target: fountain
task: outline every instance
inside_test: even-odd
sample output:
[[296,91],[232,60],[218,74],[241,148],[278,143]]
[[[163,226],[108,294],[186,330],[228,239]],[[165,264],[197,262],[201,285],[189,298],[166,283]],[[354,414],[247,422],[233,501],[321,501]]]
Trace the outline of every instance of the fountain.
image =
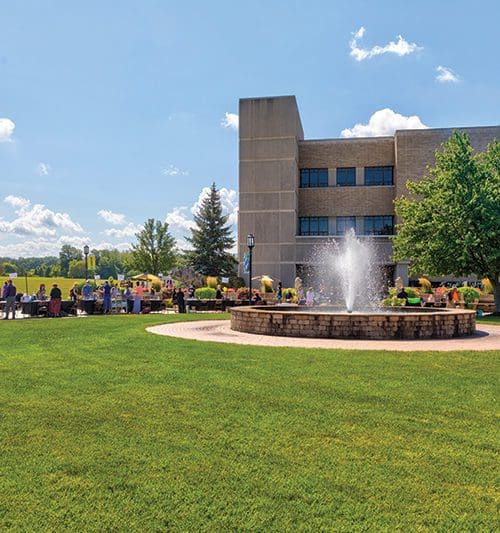
[[456,309],[440,309],[415,307],[381,308],[379,291],[381,286],[374,249],[370,240],[361,241],[351,229],[340,244],[335,241],[316,250],[316,263],[323,266],[318,274],[322,283],[329,282],[334,299],[343,300],[344,308],[320,305],[312,307],[280,305],[231,308],[231,329],[238,331],[267,335],[301,337],[380,339],[446,338],[472,335],[475,331],[475,311]]

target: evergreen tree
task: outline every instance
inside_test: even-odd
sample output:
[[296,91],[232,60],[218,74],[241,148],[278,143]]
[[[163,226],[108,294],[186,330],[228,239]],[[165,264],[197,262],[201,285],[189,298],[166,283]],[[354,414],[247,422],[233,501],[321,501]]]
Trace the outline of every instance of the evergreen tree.
[[131,260],[132,266],[142,272],[157,275],[158,273],[170,270],[174,264],[175,260],[175,240],[168,231],[168,224],[155,219],[148,219],[146,222],[142,231],[136,234],[139,243],[132,245]]
[[187,252],[188,264],[201,274],[214,276],[231,274],[237,261],[228,250],[233,247],[235,242],[231,234],[231,228],[227,224],[228,216],[224,215],[219,191],[213,183],[208,194],[203,200],[198,211],[193,217],[197,227],[191,229],[191,236],[186,239],[192,244],[193,250]]

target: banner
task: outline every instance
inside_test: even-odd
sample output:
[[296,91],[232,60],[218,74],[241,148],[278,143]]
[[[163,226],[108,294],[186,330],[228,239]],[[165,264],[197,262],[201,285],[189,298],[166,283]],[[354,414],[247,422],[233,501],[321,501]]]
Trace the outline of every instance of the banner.
[[250,271],[250,256],[249,252],[245,252],[243,258],[243,269],[244,273],[248,274]]
[[10,273],[9,276],[10,279],[14,279],[18,277],[18,274],[16,273]]
[[96,268],[96,260],[95,255],[92,254],[88,256],[88,269],[93,270],[97,269]]

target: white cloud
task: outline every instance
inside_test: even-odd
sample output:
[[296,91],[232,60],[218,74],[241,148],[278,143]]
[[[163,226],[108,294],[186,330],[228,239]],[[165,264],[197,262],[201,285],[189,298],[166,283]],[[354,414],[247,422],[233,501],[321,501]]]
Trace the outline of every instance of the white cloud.
[[109,210],[101,210],[96,213],[100,217],[108,223],[114,225],[121,225],[125,223],[125,215],[123,214],[115,213]]
[[26,209],[30,206],[31,202],[29,200],[22,197],[15,196],[11,195],[8,195],[8,196],[4,198],[4,202],[10,205],[15,208],[16,212],[17,213],[18,213]]
[[377,45],[370,48],[361,48],[358,46],[358,42],[364,35],[366,29],[362,26],[358,31],[352,34],[353,36],[349,44],[351,49],[350,55],[357,61],[362,61],[373,57],[379,55],[390,53],[395,54],[401,57],[423,49],[423,47],[419,46],[415,43],[409,43],[400,35],[397,36],[397,42],[391,41],[387,44],[383,46]]
[[55,212],[47,208],[42,204],[36,204],[32,205],[30,201],[24,198],[10,195],[4,198],[4,202],[13,206],[18,217],[10,221],[0,219],[0,233],[16,235],[31,236],[55,236],[58,230],[77,232],[83,232],[83,228],[72,220],[69,214],[65,213]]
[[195,227],[194,221],[186,214],[187,208],[185,207],[174,207],[172,211],[167,214],[165,221],[169,226],[169,230],[182,230],[186,232]]
[[372,114],[367,124],[356,123],[352,128],[348,128],[341,131],[341,136],[346,138],[357,137],[364,137],[387,136],[393,135],[396,130],[411,129],[425,129],[429,127],[423,124],[419,117],[415,115],[411,116],[405,116],[395,112],[388,108],[379,110]]
[[106,229],[103,233],[108,236],[120,239],[127,237],[133,237],[144,228],[140,225],[137,225],[133,223],[129,223],[121,229],[114,228]]
[[0,142],[10,142],[13,140],[12,138],[15,127],[15,123],[8,118],[0,118]]
[[186,176],[190,173],[186,170],[182,170],[172,164],[171,164],[167,167],[163,169],[162,170],[162,174],[168,176]]
[[232,113],[226,112],[224,116],[221,121],[221,125],[225,128],[229,128],[234,130],[238,130],[239,126],[239,115]]
[[457,83],[460,81],[460,77],[450,68],[439,65],[436,69],[437,73],[435,80],[442,83]]
[[46,163],[40,162],[37,166],[37,173],[41,176],[45,176],[49,175],[51,169],[50,165]]

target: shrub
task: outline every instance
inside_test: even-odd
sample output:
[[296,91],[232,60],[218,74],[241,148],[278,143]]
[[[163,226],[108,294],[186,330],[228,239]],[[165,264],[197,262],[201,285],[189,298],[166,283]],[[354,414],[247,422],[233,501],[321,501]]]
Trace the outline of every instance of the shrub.
[[472,287],[467,286],[458,288],[458,292],[459,292],[467,307],[471,307],[473,303],[478,301],[480,297],[480,291]]
[[217,277],[213,276],[207,276],[206,280],[206,284],[208,288],[211,288],[216,289],[218,284],[218,282]]
[[216,289],[211,287],[202,287],[195,290],[195,296],[199,299],[215,299],[216,293]]
[[397,292],[396,288],[390,288],[389,291],[389,296],[381,301],[381,305],[384,307],[403,306],[405,305],[405,301],[406,300],[397,298]]
[[269,276],[265,275],[263,275],[261,279],[262,287],[262,291],[260,292],[266,293],[270,293],[274,292],[273,287],[273,281]]
[[493,286],[489,278],[483,278],[482,281],[483,289],[486,294],[493,294],[494,292]]
[[405,287],[405,290],[408,296],[408,298],[419,298],[421,294],[418,288],[409,287]]
[[423,277],[419,279],[419,283],[422,287],[421,292],[424,294],[431,294],[432,292],[432,287],[431,283],[427,278]]

